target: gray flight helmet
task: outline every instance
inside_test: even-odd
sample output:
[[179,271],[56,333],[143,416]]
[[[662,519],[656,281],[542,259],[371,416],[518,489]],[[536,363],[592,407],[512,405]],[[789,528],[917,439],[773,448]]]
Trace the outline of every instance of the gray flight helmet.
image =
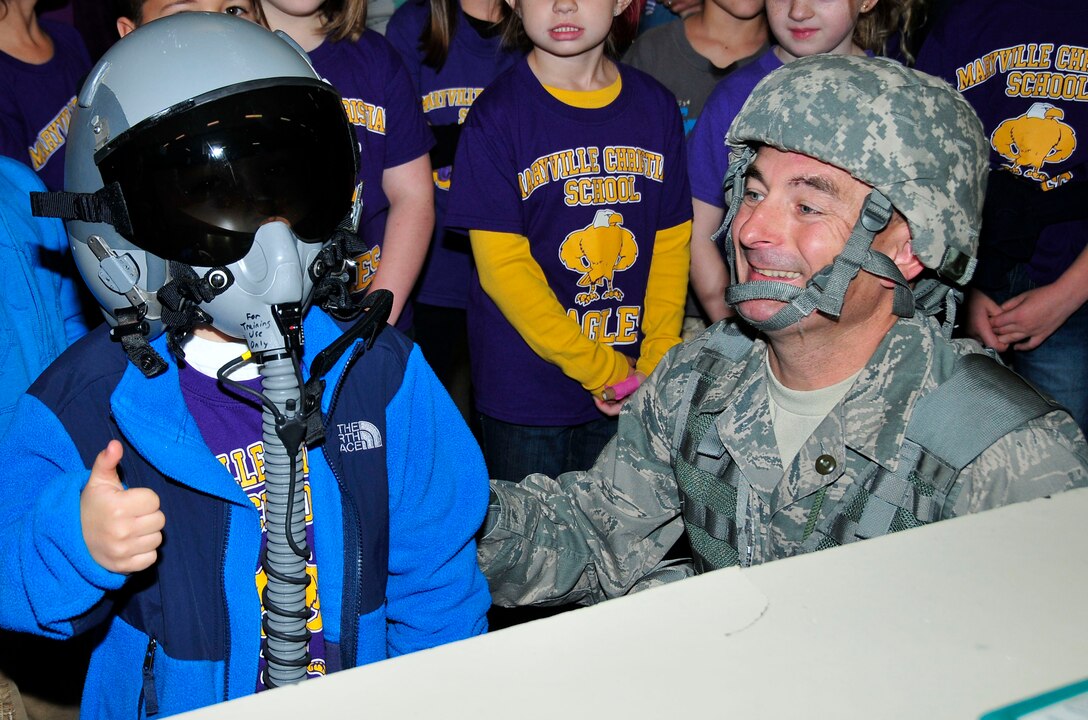
[[[289,294],[307,295],[313,284],[307,270],[338,221],[351,212],[358,164],[357,142],[338,95],[314,70],[304,52],[285,35],[225,14],[192,12],[163,18],[142,26],[115,44],[94,67],[80,92],[67,139],[65,179],[66,191],[94,197],[106,207],[89,218],[66,222],[76,264],[112,327],[137,308],[145,338],[155,338],[168,327],[159,293],[186,266],[204,281],[213,326],[237,337],[246,312],[245,297],[231,303],[232,293],[263,292],[244,276],[257,276],[288,256],[304,270]],[[284,243],[283,232],[260,229],[269,219],[283,219],[307,242]],[[262,234],[276,248],[245,258],[250,249],[262,246]]]

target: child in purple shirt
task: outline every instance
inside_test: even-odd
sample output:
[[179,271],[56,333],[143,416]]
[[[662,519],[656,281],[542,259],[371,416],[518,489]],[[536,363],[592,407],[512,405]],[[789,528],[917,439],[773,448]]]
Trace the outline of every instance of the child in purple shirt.
[[357,259],[359,279],[355,289],[358,293],[380,288],[390,290],[395,298],[389,321],[404,330],[412,324],[408,299],[420,272],[435,224],[431,166],[428,153],[435,142],[424,118],[412,82],[397,52],[379,33],[365,28],[365,0],[291,2],[287,0],[260,0],[270,28],[286,32],[309,54],[315,69],[341,93],[348,116],[359,138],[365,213],[360,234],[368,249]]
[[16,159],[35,170],[49,189],[58,191],[63,186],[64,146],[78,88],[91,66],[90,58],[78,31],[63,23],[38,19],[33,9],[36,2],[17,3],[13,0],[1,0],[0,5],[0,39],[0,72],[5,80],[0,85],[0,154]]

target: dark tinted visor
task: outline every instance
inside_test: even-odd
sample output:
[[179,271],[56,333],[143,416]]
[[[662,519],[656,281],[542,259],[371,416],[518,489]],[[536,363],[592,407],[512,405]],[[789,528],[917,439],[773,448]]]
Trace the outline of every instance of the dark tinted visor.
[[225,265],[243,259],[250,249],[256,229],[271,218],[285,219],[301,239],[323,243],[349,212],[356,182],[357,150],[355,134],[346,117],[338,93],[320,80],[292,79],[265,80],[235,86],[189,101],[135,125],[95,155],[104,183],[118,182],[125,198],[135,245],[160,257],[198,266]]

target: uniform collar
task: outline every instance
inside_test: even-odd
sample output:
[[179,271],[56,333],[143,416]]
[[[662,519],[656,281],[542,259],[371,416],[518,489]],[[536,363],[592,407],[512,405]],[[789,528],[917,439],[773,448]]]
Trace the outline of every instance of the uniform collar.
[[[935,335],[927,319],[899,319],[888,332],[846,395],[812,435],[820,439],[821,447],[798,453],[799,462],[810,455],[829,454],[842,466],[847,448],[889,470],[895,470],[908,423],[930,373],[934,355]],[[716,415],[715,426],[732,459],[756,490],[769,499],[779,488],[784,476],[769,410],[767,381],[763,368],[767,352],[766,342],[758,338],[744,357],[728,366],[704,397],[699,411]]]

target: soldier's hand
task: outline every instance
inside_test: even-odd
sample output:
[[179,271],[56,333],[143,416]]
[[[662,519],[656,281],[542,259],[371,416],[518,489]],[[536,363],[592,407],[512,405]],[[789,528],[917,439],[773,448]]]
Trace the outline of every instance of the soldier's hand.
[[83,537],[93,559],[105,569],[118,573],[132,573],[145,569],[155,562],[165,520],[163,513],[159,509],[159,498],[155,492],[146,488],[125,489],[116,470],[124,452],[121,443],[113,439],[96,458],[87,484],[81,493],[80,509]]

